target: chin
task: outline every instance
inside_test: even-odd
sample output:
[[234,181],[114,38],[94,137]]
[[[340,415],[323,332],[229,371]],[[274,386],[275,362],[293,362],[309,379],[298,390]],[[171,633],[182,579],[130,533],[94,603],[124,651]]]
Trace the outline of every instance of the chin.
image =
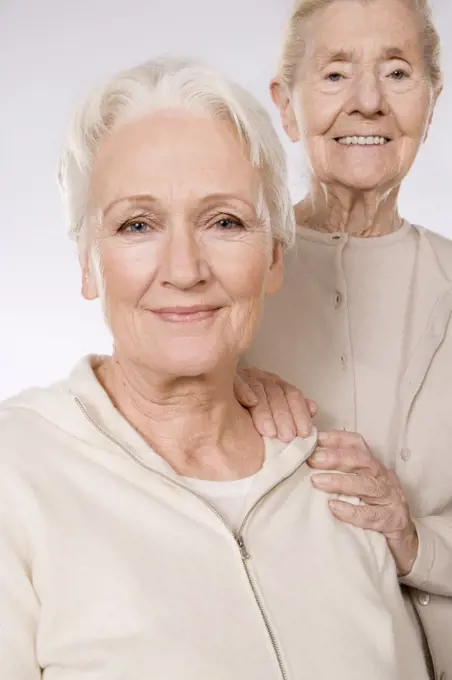
[[[160,373],[162,369],[170,376],[184,378],[193,378],[213,373],[223,364],[227,364],[227,370],[230,371],[233,360],[226,362],[224,356],[221,356],[215,352],[202,352],[199,347],[197,351],[191,352],[181,351],[173,353],[169,353],[162,357],[158,363],[158,369]],[[155,363],[156,357],[151,360]]]
[[348,173],[346,176],[338,177],[337,181],[345,187],[352,190],[361,191],[365,191],[384,190],[392,184],[388,177],[385,177],[380,174],[372,172],[367,173],[364,171],[362,172],[358,172]]

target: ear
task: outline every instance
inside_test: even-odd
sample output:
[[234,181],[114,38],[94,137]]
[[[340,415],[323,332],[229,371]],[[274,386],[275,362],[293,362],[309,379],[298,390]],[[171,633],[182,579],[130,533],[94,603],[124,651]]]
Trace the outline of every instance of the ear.
[[442,83],[436,90],[434,95],[430,113],[426,128],[425,135],[424,133],[423,143],[427,140],[433,118],[434,113],[438,99],[443,89]]
[[280,82],[278,79],[273,79],[270,84],[270,93],[273,101],[279,111],[282,125],[286,133],[292,142],[296,142],[300,140],[300,135],[296,118],[293,108],[291,94],[285,84]]
[[99,293],[91,255],[90,251],[88,247],[79,248],[79,260],[82,277],[82,282],[81,293],[85,300],[94,300],[99,297]]
[[265,288],[265,295],[273,295],[279,291],[283,282],[284,267],[283,248],[281,242],[274,240],[272,262],[267,277]]

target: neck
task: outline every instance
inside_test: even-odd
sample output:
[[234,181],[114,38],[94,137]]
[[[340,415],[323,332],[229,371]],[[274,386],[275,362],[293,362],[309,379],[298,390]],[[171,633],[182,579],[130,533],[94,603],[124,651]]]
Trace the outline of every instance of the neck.
[[235,370],[230,367],[222,374],[192,378],[163,378],[132,362],[120,359],[115,354],[97,368],[97,377],[116,407],[156,452],[180,475],[211,479],[236,479],[254,474],[262,466],[264,455],[263,441],[254,428],[249,412],[240,405],[234,396],[233,381]]
[[332,233],[341,232],[358,237],[377,237],[392,233],[400,227],[402,221],[397,210],[397,201],[399,186],[383,194],[376,191],[353,191],[344,187],[328,187],[315,185],[307,196],[295,206],[295,213],[297,224],[319,231]]

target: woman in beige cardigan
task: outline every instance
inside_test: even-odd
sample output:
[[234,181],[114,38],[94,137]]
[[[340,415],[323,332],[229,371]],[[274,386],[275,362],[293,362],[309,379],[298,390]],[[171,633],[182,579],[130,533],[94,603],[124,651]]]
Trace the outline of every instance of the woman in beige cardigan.
[[452,380],[452,242],[401,219],[396,205],[400,186],[427,134],[441,86],[438,38],[426,0],[373,0],[369,2],[299,0],[290,19],[278,76],[271,84],[272,97],[280,112],[284,129],[293,142],[304,141],[311,177],[311,192],[294,209],[299,228],[297,244],[286,261],[286,277],[282,292],[268,302],[259,337],[247,357],[249,366],[256,366],[283,379],[254,370],[241,374],[258,392],[259,404],[254,410],[257,427],[272,435],[272,411],[280,437],[290,438],[305,426],[308,408],[288,383],[296,386],[319,404],[316,420],[323,450],[311,459],[314,467],[333,471],[313,479],[319,489],[360,497],[367,503],[360,507],[338,502],[331,508],[338,520],[383,533],[394,558],[412,621],[425,644],[427,658],[433,660],[435,679],[452,679],[452,405],[450,395]]

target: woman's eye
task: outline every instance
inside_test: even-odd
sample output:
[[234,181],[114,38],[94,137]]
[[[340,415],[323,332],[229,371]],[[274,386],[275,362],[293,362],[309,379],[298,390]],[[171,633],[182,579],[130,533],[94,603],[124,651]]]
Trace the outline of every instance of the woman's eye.
[[393,79],[398,80],[402,80],[409,76],[408,75],[403,69],[397,69],[390,74]]
[[233,218],[225,218],[220,219],[215,222],[215,226],[219,227],[221,229],[226,230],[239,229],[243,229],[244,225],[240,220]]
[[134,221],[126,224],[121,228],[121,231],[133,233],[142,233],[146,232],[149,228],[145,222],[141,221]]
[[332,82],[338,82],[343,77],[342,74],[341,74],[337,72],[335,72],[328,74],[326,77],[326,79],[331,81]]

